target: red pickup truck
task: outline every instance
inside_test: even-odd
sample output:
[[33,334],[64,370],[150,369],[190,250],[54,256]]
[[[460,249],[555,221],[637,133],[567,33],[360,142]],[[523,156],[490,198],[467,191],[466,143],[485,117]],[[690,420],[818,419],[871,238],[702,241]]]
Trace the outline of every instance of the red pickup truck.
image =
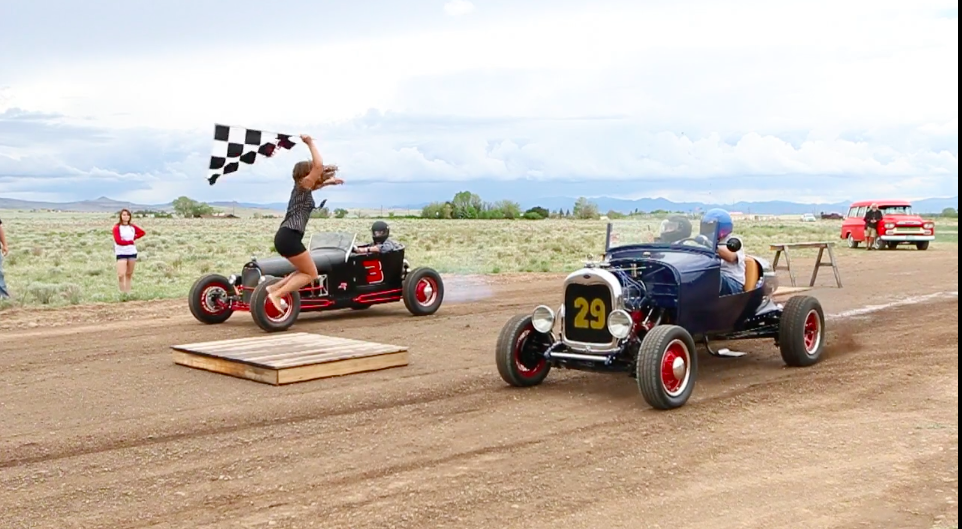
[[866,239],[865,232],[864,215],[872,203],[877,204],[884,215],[878,226],[878,237],[875,243],[876,249],[894,249],[900,244],[914,244],[918,250],[925,250],[929,247],[929,243],[935,239],[935,224],[930,220],[926,220],[912,212],[912,207],[910,202],[902,200],[872,200],[855,202],[851,205],[841,227],[841,239],[846,240],[850,248],[855,248]]

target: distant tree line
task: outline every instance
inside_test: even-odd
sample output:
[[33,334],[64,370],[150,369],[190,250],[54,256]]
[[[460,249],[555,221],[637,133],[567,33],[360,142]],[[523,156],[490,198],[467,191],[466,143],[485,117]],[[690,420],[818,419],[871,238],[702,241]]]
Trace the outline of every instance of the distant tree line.
[[451,200],[442,202],[432,202],[422,208],[421,218],[428,219],[516,219],[539,220],[550,218],[599,219],[600,215],[597,205],[583,197],[578,198],[571,209],[560,209],[556,211],[551,211],[538,205],[523,211],[519,203],[509,200],[501,200],[493,202],[483,201],[480,196],[469,191],[463,191],[454,195]]
[[[602,217],[597,204],[585,197],[579,197],[570,208],[563,208],[553,211],[541,206],[536,206],[523,210],[519,203],[511,200],[485,201],[477,194],[469,191],[460,191],[451,200],[440,202],[433,202],[423,207],[419,217],[425,219],[523,219],[528,220],[563,219],[595,220]],[[198,218],[214,214],[215,208],[209,204],[181,196],[172,202],[174,213],[185,218]],[[311,218],[346,218],[350,213],[347,209],[322,207],[315,210],[311,213]],[[634,217],[647,214],[637,209],[629,213],[610,210],[603,215],[611,220]],[[673,212],[658,210],[646,213],[650,215],[668,215]],[[388,212],[388,217],[395,218],[394,212]],[[363,217],[358,210],[358,218]]]

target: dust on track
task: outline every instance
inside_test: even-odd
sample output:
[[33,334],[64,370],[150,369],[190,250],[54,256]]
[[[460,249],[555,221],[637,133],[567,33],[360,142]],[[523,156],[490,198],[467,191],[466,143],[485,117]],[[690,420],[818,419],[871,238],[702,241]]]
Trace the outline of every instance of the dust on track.
[[[176,366],[170,360],[170,344],[261,334],[244,313],[222,326],[206,327],[190,320],[182,301],[125,308],[92,324],[47,325],[58,313],[20,312],[0,330],[0,407],[4,434],[0,440],[0,527],[460,527],[820,527],[932,527],[938,521],[958,523],[958,301],[954,299],[901,307],[830,323],[829,350],[823,363],[808,369],[786,369],[769,340],[736,344],[752,354],[737,360],[701,356],[700,376],[690,405],[664,414],[647,408],[629,377],[556,370],[542,386],[521,391],[504,386],[494,369],[492,348],[503,322],[539,302],[560,303],[558,276],[534,275],[492,287],[494,296],[471,303],[452,303],[432,318],[412,318],[400,307],[305,317],[295,330],[409,344],[413,363],[403,368],[277,387]],[[957,254],[877,252],[865,264],[845,256],[865,273],[842,273],[846,288],[815,290],[829,314],[903,297],[957,289]]]

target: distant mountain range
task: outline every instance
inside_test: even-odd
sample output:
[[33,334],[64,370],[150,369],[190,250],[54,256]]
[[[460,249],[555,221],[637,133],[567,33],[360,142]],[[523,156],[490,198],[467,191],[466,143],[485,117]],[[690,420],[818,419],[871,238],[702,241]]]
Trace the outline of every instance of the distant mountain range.
[[[698,202],[675,202],[662,198],[645,198],[632,200],[604,197],[591,199],[602,213],[612,210],[626,213],[637,210],[645,212],[658,211],[690,211],[711,209],[716,207],[725,209],[729,211],[755,214],[776,215],[813,213],[814,214],[835,212],[844,214],[849,209],[851,201],[832,203],[799,203],[787,201],[771,201],[751,202],[745,201],[723,204],[710,204]],[[918,212],[927,213],[940,213],[946,208],[958,209],[958,196],[942,198],[930,198],[913,201],[913,209]],[[533,201],[529,204],[523,204],[525,208],[537,205],[553,211],[560,208],[571,209],[576,199],[568,197],[550,197]]]
[[[769,215],[832,212],[845,213],[849,206],[849,202],[811,204],[784,201],[744,202],[724,204],[709,204],[697,202],[675,202],[662,198],[645,198],[633,200],[605,197],[591,198],[602,213],[612,210],[626,213],[636,210],[647,212],[659,210],[668,211],[694,211],[719,207],[738,212]],[[0,197],[0,210],[23,210],[42,209],[78,212],[115,212],[123,208],[138,210],[172,211],[172,204],[138,204],[101,197],[97,199],[62,203],[27,201]],[[958,196],[943,198],[930,198],[912,202],[914,209],[922,213],[939,213],[946,208],[958,209]],[[572,197],[547,197],[538,199],[525,199],[519,201],[524,209],[536,206],[543,207],[553,211],[572,208],[577,198]],[[255,210],[284,211],[287,203],[208,202],[211,206],[228,210],[232,208]],[[420,209],[426,204],[402,205],[390,209]],[[356,209],[358,205],[345,205],[346,208]]]

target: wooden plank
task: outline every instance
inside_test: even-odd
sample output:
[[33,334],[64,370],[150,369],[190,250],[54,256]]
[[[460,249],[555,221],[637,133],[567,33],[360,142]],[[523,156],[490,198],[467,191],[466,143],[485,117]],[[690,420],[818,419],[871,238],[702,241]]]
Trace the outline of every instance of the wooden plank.
[[779,286],[772,295],[772,298],[787,298],[799,293],[811,290],[811,287],[785,287]]
[[770,251],[784,250],[786,248],[826,248],[834,246],[835,242],[798,242],[794,243],[786,243],[770,244]]
[[405,366],[409,363],[408,351],[400,351],[395,353],[356,358],[349,360],[332,363],[309,365],[287,369],[278,372],[278,384],[288,384],[321,378],[325,378],[363,372],[367,372]]
[[214,357],[200,356],[176,350],[173,353],[173,359],[176,364],[194,368],[265,383],[277,385],[278,381],[277,371],[258,367]]
[[305,333],[286,333],[286,334],[205,342],[171,346],[175,363],[185,366],[276,385],[403,366],[409,364],[407,347]]

